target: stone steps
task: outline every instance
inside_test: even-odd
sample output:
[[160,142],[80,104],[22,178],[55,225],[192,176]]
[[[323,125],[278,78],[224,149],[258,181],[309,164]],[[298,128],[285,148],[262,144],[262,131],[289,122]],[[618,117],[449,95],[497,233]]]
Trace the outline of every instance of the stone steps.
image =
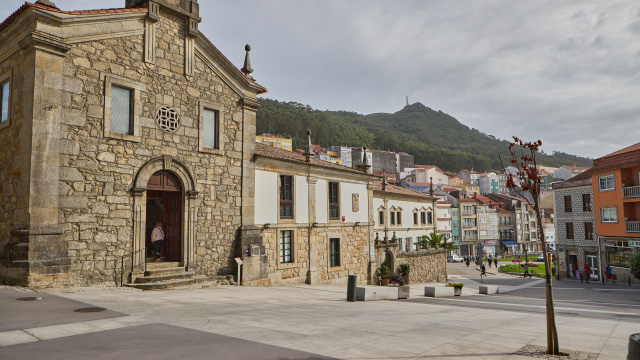
[[194,277],[167,280],[159,282],[149,282],[126,284],[126,286],[132,287],[143,290],[163,290],[193,285],[199,282],[202,282],[206,280],[206,276],[192,276]]
[[150,262],[146,264],[146,269],[144,276],[136,278],[134,282],[126,285],[127,286],[137,288],[143,290],[161,290],[188,286],[203,282],[208,279],[204,276],[198,276],[193,272],[187,272],[184,267],[177,262]]

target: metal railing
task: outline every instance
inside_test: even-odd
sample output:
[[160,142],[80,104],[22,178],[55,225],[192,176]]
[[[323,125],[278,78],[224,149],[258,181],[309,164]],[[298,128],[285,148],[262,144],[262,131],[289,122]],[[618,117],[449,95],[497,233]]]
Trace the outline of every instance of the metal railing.
[[629,233],[640,233],[640,221],[626,221],[626,232]]
[[626,198],[635,198],[640,197],[640,186],[632,186],[628,187],[624,187],[623,190],[623,197]]
[[132,252],[127,253],[121,256],[120,277],[120,287],[122,287],[124,283],[124,263],[126,257],[130,257],[131,265],[129,270],[130,270],[129,274],[132,274],[135,266],[135,261],[137,254],[143,253],[142,261],[138,265],[139,269],[146,273],[147,269],[147,263],[146,259],[147,253],[146,254],[147,246]]

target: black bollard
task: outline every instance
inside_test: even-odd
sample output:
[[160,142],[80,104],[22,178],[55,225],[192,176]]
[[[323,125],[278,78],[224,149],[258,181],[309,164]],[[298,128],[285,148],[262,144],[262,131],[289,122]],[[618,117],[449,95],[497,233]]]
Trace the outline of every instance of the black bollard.
[[347,301],[351,301],[355,302],[356,300],[356,292],[357,276],[355,275],[349,275],[348,278],[347,299]]

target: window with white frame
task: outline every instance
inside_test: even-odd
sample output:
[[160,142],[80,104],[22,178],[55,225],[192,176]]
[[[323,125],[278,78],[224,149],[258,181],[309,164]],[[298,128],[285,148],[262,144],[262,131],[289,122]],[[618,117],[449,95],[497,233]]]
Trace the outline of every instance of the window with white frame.
[[225,108],[223,104],[203,100],[199,100],[198,104],[199,108],[199,151],[213,154],[222,155],[224,145],[221,139],[221,134],[223,130]]
[[8,121],[9,117],[10,85],[10,79],[6,79],[0,82],[0,123],[4,123],[4,122]]
[[103,135],[106,137],[115,138],[137,142],[141,141],[141,132],[140,115],[142,110],[141,93],[146,91],[146,86],[129,80],[111,75],[107,75],[105,79],[104,120],[103,129]]
[[613,173],[608,175],[600,176],[598,178],[598,185],[599,191],[610,191],[615,189],[614,177]]
[[280,232],[280,250],[279,248],[280,256],[280,263],[292,263],[292,230],[284,230]]
[[617,223],[618,221],[617,211],[617,207],[614,206],[610,207],[600,207],[601,222],[606,223]]

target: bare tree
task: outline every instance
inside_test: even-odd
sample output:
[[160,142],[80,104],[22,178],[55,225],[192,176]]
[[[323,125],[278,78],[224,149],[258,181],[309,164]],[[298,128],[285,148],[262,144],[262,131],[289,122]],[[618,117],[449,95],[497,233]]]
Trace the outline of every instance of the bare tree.
[[[546,249],[544,229],[539,205],[540,201],[541,184],[541,180],[538,174],[536,155],[542,143],[540,140],[533,142],[524,142],[519,138],[513,137],[514,141],[509,146],[510,155],[511,155],[510,165],[517,169],[515,173],[507,172],[505,164],[500,155],[500,160],[507,177],[507,187],[513,190],[524,199],[534,210],[542,244],[545,269],[546,306],[547,324],[547,354],[559,355],[559,351],[558,336],[555,321],[555,317],[551,279],[551,260]],[[525,191],[529,193],[529,197],[524,195]]]

